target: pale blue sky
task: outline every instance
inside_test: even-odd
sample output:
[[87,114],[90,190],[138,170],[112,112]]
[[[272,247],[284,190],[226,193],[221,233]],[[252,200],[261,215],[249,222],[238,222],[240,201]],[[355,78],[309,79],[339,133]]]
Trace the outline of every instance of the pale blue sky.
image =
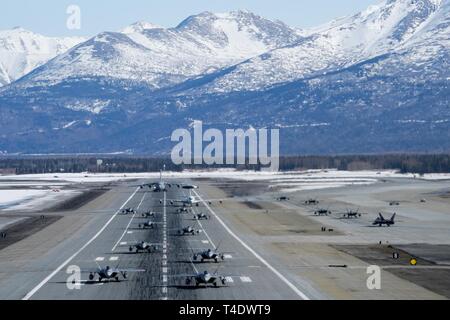
[[[289,25],[297,27],[311,27],[327,22],[335,18],[357,13],[372,4],[379,2],[379,0],[102,0],[101,0],[7,0],[0,5],[0,29],[8,29],[18,26],[49,36],[74,35],[81,35],[90,36],[103,31],[116,31],[134,22],[143,20],[167,27],[175,26],[189,15],[196,14],[203,11],[222,12],[240,9],[246,9],[268,18],[281,20]],[[77,5],[81,8],[82,20],[81,30],[70,30],[65,27],[67,18],[66,9],[71,4]]]

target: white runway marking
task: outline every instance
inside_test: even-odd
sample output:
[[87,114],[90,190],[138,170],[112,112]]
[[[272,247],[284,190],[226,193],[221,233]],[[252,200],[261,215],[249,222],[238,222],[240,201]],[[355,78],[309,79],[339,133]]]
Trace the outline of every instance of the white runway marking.
[[195,195],[199,198],[204,205],[217,220],[232,237],[234,238],[251,253],[268,268],[287,285],[301,298],[305,300],[311,300],[283,275],[263,258],[254,250],[235,234],[223,221],[211,208],[202,198],[198,193],[198,192],[194,190]]
[[232,255],[228,254],[224,254],[224,259],[232,259],[233,258]]
[[94,260],[99,262],[101,261],[104,261],[106,259],[103,257],[98,257]]
[[247,277],[240,277],[240,280],[245,283],[250,283],[252,282],[251,278]]
[[163,282],[166,283],[168,282],[168,278],[165,274],[163,277]]
[[120,242],[120,245],[124,246],[122,245],[127,245],[127,242]]
[[40,283],[24,296],[22,300],[28,300],[49,281],[66,266],[76,257],[87,247],[100,236],[109,225],[116,217],[119,213],[126,205],[136,194],[140,188],[137,188],[133,194],[127,199],[119,209],[92,238],[88,241],[77,251],[59,266],[49,275],[43,280]]
[[110,257],[109,260],[110,261],[118,261],[119,259],[119,257],[113,256],[114,257]]
[[133,231],[127,231],[127,234],[133,234]]
[[168,273],[168,268],[167,267],[163,267],[162,269],[163,273]]
[[227,278],[226,276],[226,282],[229,283],[234,283],[234,282],[233,278],[228,276]]
[[202,240],[202,243],[204,244],[208,244],[211,243],[207,240]]

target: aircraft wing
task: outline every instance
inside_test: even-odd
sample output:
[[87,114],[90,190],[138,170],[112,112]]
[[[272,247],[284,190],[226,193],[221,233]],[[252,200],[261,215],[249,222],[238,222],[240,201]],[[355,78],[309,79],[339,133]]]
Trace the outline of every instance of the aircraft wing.
[[195,185],[181,184],[182,185],[177,185],[180,187],[184,189],[192,190],[193,189],[199,189],[199,187]]
[[[131,246],[140,244],[143,242],[135,241],[133,242],[128,242],[125,244],[120,244],[119,247]],[[150,243],[146,242],[147,245],[162,245],[162,243]]]
[[91,269],[83,269],[82,268],[81,273],[97,273],[101,270],[100,269],[96,268],[95,269],[93,268]]

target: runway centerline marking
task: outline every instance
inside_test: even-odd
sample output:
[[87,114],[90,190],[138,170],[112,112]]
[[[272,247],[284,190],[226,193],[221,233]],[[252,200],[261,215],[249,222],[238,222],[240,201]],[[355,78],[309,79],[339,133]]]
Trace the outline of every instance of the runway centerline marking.
[[168,290],[167,286],[168,278],[167,273],[168,275],[167,260],[167,243],[168,245],[167,238],[167,207],[166,209],[167,203],[167,195],[164,191],[163,200],[163,257],[162,264],[163,281],[162,293],[163,295],[162,300],[168,300]]
[[106,259],[103,257],[98,257],[94,260],[99,262],[101,261],[104,261]]
[[211,208],[203,199],[198,193],[197,191],[193,190],[194,193],[217,220],[232,237],[236,239],[239,243],[251,253],[269,269],[279,278],[295,292],[298,296],[304,300],[311,300],[292,283],[282,274],[269,263],[247,244],[232,231],[224,222]]
[[137,213],[137,211],[141,206],[147,194],[148,193],[144,193],[144,195],[141,200],[137,208],[135,213],[133,215],[123,233],[119,239],[113,247],[111,251],[114,252],[119,244],[122,240],[124,238],[125,234],[130,234],[134,233],[132,231],[128,231],[129,228]]
[[119,209],[92,238],[85,243],[82,247],[71,256],[59,266],[49,275],[36,286],[29,292],[24,296],[22,300],[28,300],[49,281],[67,265],[75,258],[94,241],[100,236],[109,225],[117,216],[119,213],[126,205],[137,193],[141,189],[138,187],[135,191],[123,204]]
[[245,277],[240,277],[241,281],[245,283],[251,283],[252,281],[250,277],[249,277],[243,276]]

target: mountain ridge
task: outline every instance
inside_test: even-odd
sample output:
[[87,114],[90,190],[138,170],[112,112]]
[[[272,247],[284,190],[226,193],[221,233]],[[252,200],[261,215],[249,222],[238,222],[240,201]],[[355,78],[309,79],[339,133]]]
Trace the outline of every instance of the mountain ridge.
[[[172,130],[189,126],[195,120],[203,120],[205,127],[226,128],[270,127],[281,129],[282,153],[316,153],[321,154],[371,152],[421,152],[450,150],[448,95],[449,67],[449,1],[426,0],[422,1],[387,0],[356,15],[339,20],[310,34],[244,11],[221,14],[207,12],[187,18],[176,27],[165,29],[144,23],[132,33],[102,33],[78,45],[0,91],[0,149],[17,152],[114,152],[126,150],[137,153],[167,154],[171,147],[169,138]],[[83,67],[97,60],[84,74]],[[234,43],[243,50],[235,50]]]

